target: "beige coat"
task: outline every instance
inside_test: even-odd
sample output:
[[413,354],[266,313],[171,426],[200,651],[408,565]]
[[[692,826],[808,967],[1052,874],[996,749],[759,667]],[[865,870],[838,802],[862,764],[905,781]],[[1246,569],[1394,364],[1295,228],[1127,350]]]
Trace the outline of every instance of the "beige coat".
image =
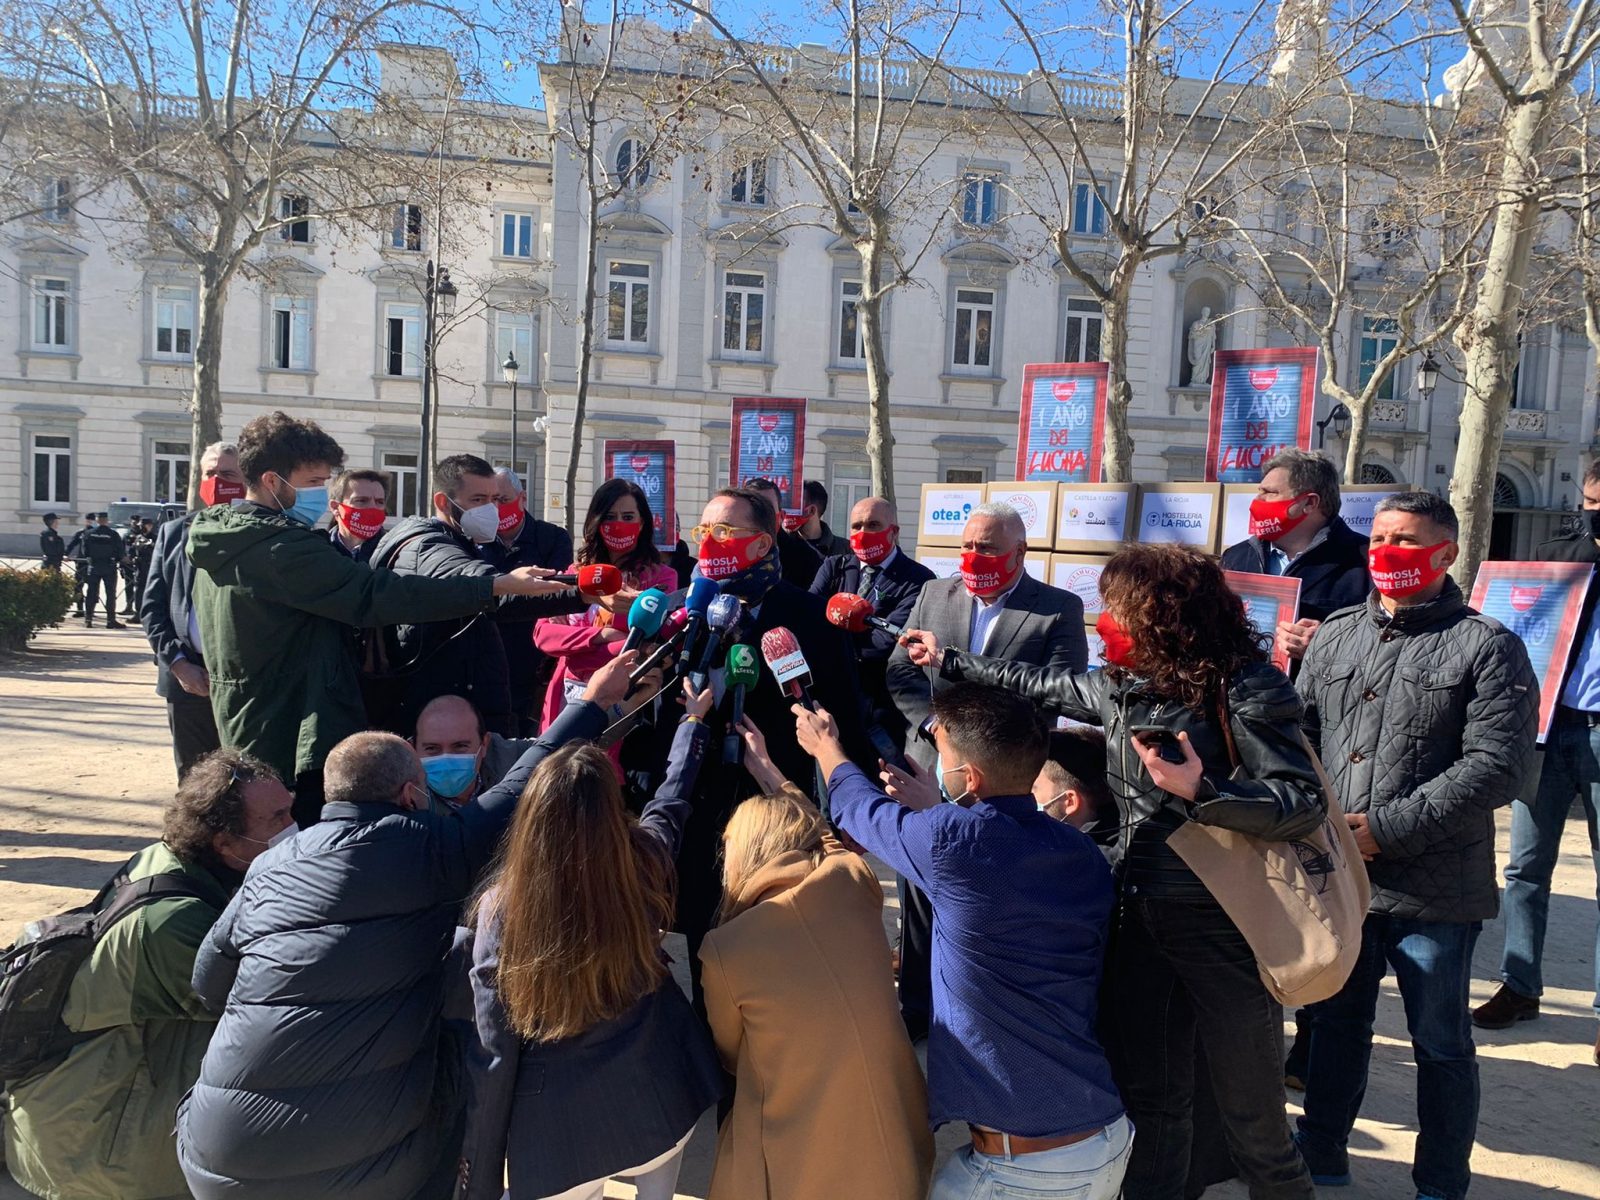
[[929,1129],[925,1083],[898,1012],[881,912],[883,890],[862,857],[834,848],[815,869],[801,853],[780,856],[752,877],[740,898],[759,901],[707,936],[701,948],[705,1000],[718,1053],[738,1081],[734,1104],[720,1131],[709,1200],[924,1200],[935,1154]]

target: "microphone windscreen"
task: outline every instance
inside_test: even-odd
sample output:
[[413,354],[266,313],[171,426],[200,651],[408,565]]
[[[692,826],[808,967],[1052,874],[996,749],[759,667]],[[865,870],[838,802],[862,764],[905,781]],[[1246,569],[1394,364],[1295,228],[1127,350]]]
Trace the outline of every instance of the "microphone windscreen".
[[811,676],[809,668],[795,635],[786,627],[779,626],[764,633],[761,639],[761,647],[763,658],[780,685]]
[[621,571],[613,564],[596,564],[580,567],[577,573],[577,585],[580,591],[588,595],[611,596],[623,589],[623,577]]
[[720,593],[720,589],[714,581],[700,577],[691,582],[685,600],[685,606],[688,611],[705,615],[711,603]]
[[874,606],[866,599],[858,595],[850,593],[837,593],[828,600],[826,608],[826,618],[831,623],[853,633],[864,633],[868,630],[867,618],[875,614]]
[[718,595],[712,601],[707,612],[707,621],[710,628],[720,633],[732,628],[739,619],[741,605],[735,597],[727,595]]
[[755,650],[745,643],[736,643],[729,648],[726,663],[726,681],[729,687],[743,686],[747,688],[756,686],[759,676]]
[[639,594],[630,607],[628,614],[628,624],[630,631],[637,631],[645,638],[654,637],[660,630],[666,614],[668,599],[664,592],[656,588],[650,588]]

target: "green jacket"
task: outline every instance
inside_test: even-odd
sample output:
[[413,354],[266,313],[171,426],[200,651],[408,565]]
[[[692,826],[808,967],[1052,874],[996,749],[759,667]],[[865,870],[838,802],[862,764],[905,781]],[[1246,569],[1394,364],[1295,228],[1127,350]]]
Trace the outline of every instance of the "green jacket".
[[75,976],[62,1017],[71,1029],[106,1031],[76,1047],[58,1067],[15,1086],[6,1101],[5,1156],[12,1177],[26,1189],[50,1200],[141,1200],[189,1194],[177,1160],[173,1135],[177,1104],[196,1079],[216,1022],[190,987],[196,951],[230,898],[228,886],[203,867],[183,863],[161,842],[136,854],[128,866],[132,880],[169,872],[186,874],[204,898],[179,897],[151,902],[113,926]]
[[194,603],[210,685],[211,702],[222,744],[248,751],[272,766],[288,784],[301,772],[320,769],[328,752],[344,738],[367,727],[348,629],[445,620],[474,614],[494,606],[493,576],[436,579],[400,576],[356,562],[335,548],[326,535],[258,505],[212,506],[195,516],[187,550],[196,569]]

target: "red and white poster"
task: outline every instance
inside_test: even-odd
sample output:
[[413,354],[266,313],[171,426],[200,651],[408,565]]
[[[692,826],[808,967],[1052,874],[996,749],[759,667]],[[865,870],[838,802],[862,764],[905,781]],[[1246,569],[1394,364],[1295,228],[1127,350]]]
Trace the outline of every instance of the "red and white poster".
[[1208,482],[1257,483],[1263,462],[1285,448],[1309,449],[1317,382],[1318,350],[1304,347],[1217,351],[1214,360],[1205,477]]
[[1105,362],[1025,365],[1020,411],[1015,479],[1019,482],[1064,482],[1080,484],[1099,482],[1105,419],[1109,366]]
[[1223,571],[1228,586],[1243,601],[1247,617],[1256,629],[1272,641],[1272,663],[1287,674],[1289,667],[1289,655],[1279,644],[1276,634],[1278,624],[1297,620],[1301,586],[1300,578],[1231,571]]
[[1540,685],[1539,740],[1543,744],[1550,729],[1594,569],[1589,563],[1489,561],[1481,564],[1471,592],[1470,607],[1501,622],[1523,640]]
[[783,511],[793,516],[802,512],[803,462],[807,400],[761,397],[735,397],[732,402],[730,463],[730,486],[741,486],[747,479],[759,477],[773,480],[781,494]]
[[603,443],[604,470],[607,478],[622,478],[634,483],[645,493],[652,511],[655,545],[664,548],[672,548],[678,537],[675,503],[675,442],[670,440],[608,440]]

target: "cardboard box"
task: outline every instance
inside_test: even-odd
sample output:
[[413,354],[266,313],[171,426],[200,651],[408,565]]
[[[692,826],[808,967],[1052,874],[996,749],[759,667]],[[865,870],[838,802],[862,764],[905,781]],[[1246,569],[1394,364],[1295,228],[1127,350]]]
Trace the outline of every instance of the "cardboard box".
[[1113,553],[1124,543],[1133,540],[1132,527],[1138,508],[1140,485],[1129,483],[1116,484],[1057,485],[1057,515],[1055,525],[1055,548],[1063,552]]
[[926,549],[920,549],[915,560],[935,573],[935,577],[941,579],[958,577],[960,573],[959,550],[950,548],[930,547]]
[[1222,485],[1217,483],[1176,483],[1144,484],[1140,490],[1139,514],[1136,533],[1137,541],[1146,544],[1174,543],[1188,545],[1209,554],[1216,554],[1221,521]]
[[1017,510],[1023,519],[1030,547],[1046,552],[1053,546],[1057,506],[1057,484],[1049,481],[1028,482],[992,482],[986,485],[985,501],[1008,504]]
[[1041,582],[1048,583],[1051,555],[1046,552],[1030,552],[1024,555],[1024,569],[1028,575]]
[[917,527],[917,547],[941,547],[960,546],[963,529],[972,509],[983,503],[986,484],[959,485],[929,483],[922,486]]
[[1351,529],[1363,537],[1370,537],[1373,515],[1377,504],[1387,497],[1410,489],[1403,482],[1390,484],[1375,484],[1342,486],[1340,515]]
[[1229,484],[1223,486],[1223,510],[1219,543],[1224,550],[1246,539],[1249,535],[1249,507],[1257,493],[1257,485],[1243,484]]
[[1103,604],[1099,588],[1099,577],[1111,555],[1058,553],[1051,556],[1051,567],[1048,581],[1052,586],[1074,593],[1083,601],[1085,621],[1091,624],[1098,620]]

